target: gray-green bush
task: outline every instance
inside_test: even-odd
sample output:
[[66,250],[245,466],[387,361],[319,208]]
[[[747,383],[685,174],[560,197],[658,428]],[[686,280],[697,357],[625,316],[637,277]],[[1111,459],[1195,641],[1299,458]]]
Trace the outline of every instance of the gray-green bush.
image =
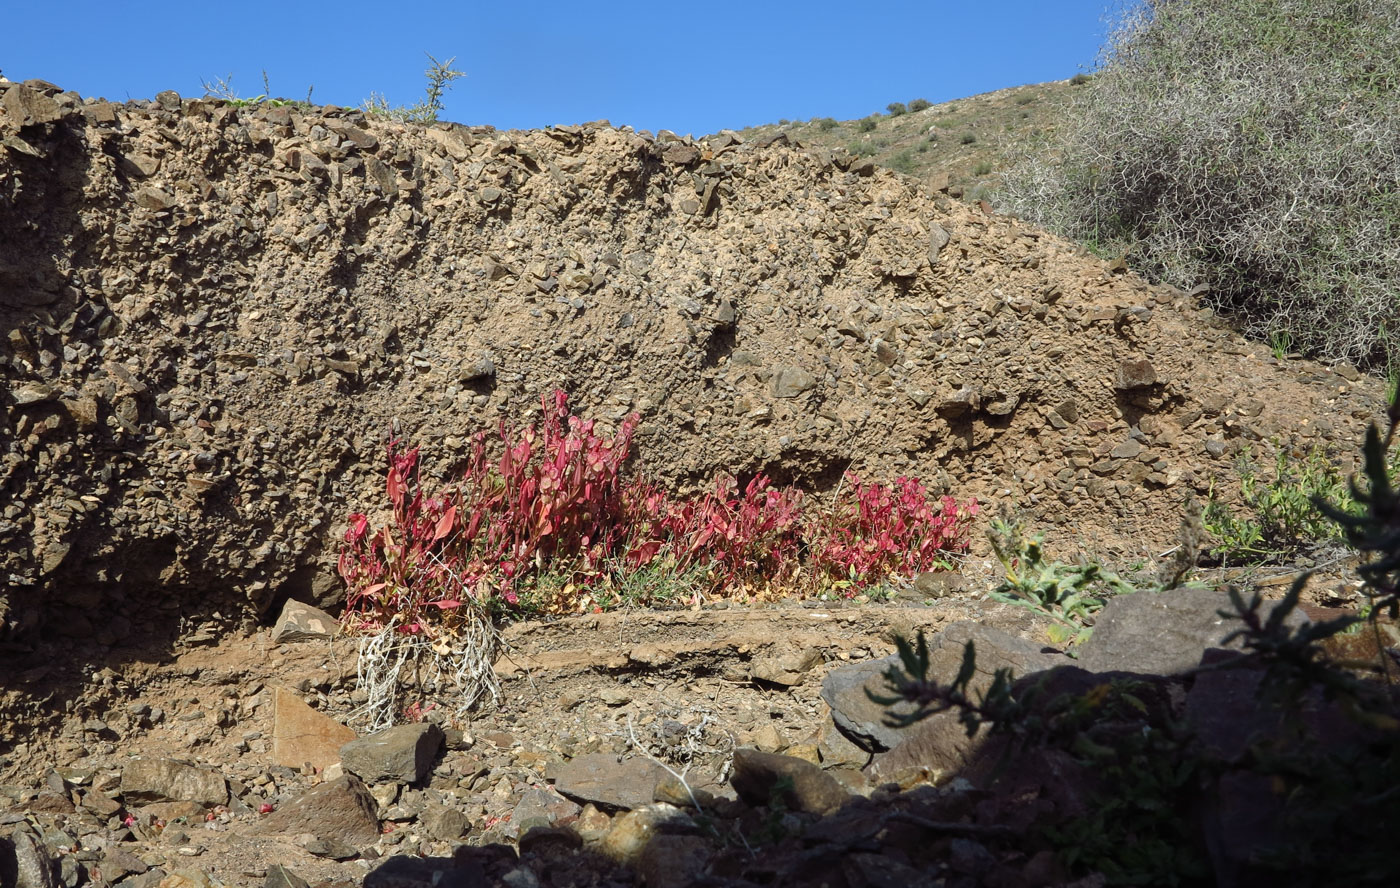
[[1154,0],[1131,7],[1111,33],[1094,75],[1077,93],[1076,104],[1053,145],[1033,146],[1007,176],[1001,207],[1096,247],[1128,252],[1140,270],[1185,289],[1205,285],[1204,304],[1233,317],[1246,332],[1263,338],[1285,330],[1296,346],[1319,357],[1377,364],[1400,362],[1400,102],[1400,0]]

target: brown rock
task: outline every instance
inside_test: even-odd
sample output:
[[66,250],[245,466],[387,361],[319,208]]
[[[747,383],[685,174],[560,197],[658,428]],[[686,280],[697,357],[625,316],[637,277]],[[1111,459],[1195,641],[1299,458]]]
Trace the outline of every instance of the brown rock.
[[123,768],[120,787],[122,798],[128,805],[155,802],[192,802],[205,807],[226,804],[228,800],[227,783],[221,774],[178,761],[165,759],[135,759],[127,762]]
[[[743,800],[754,806],[768,804],[776,792],[781,792],[785,802],[791,810],[819,814],[829,814],[850,799],[850,795],[840,783],[810,762],[789,756],[771,754],[749,749],[739,748],[734,753],[734,772],[730,782]],[[788,790],[779,789],[785,782],[791,786]]]
[[289,598],[284,606],[273,631],[273,641],[278,644],[331,638],[335,635],[339,622],[327,613],[313,606]]
[[361,847],[374,842],[379,835],[378,806],[362,781],[350,774],[333,781],[314,787],[270,814],[258,823],[256,832],[265,835],[293,835],[311,833],[324,840],[334,840]]
[[1158,382],[1157,370],[1147,358],[1125,359],[1118,368],[1115,379],[1115,388],[1125,391],[1153,386]]
[[274,691],[272,758],[278,764],[297,769],[308,763],[319,771],[340,762],[340,749],[358,736],[352,729],[310,707],[295,692],[277,686]]
[[597,753],[578,756],[569,762],[552,767],[546,776],[554,781],[557,791],[582,803],[592,803],[613,808],[638,808],[651,802],[655,795],[656,785],[668,774],[660,765],[643,758],[625,758],[610,754]]
[[51,123],[60,119],[64,115],[58,103],[45,94],[22,85],[14,85],[4,92],[4,97],[0,104],[8,117],[20,127]]

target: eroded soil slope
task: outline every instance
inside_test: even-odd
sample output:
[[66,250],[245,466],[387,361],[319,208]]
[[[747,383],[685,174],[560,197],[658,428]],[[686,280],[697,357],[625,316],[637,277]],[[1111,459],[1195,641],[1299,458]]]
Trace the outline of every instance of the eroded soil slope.
[[1017,220],[965,205],[871,163],[778,139],[745,145],[729,134],[693,141],[594,124],[531,132],[386,123],[343,108],[234,107],[165,93],[156,101],[109,105],[34,81],[0,85],[0,404],[0,573],[0,640],[23,647],[44,636],[121,646],[177,619],[249,619],[293,594],[327,603],[338,593],[331,560],[348,511],[378,508],[383,442],[393,434],[424,445],[433,471],[448,472],[472,431],[529,419],[544,391],[567,388],[581,412],[609,421],[640,410],[639,463],[662,483],[684,489],[725,470],[828,488],[849,468],[871,478],[910,472],[949,492],[1023,510],[1059,544],[1154,554],[1172,543],[1183,499],[1221,476],[1226,491],[1239,446],[1322,446],[1350,454],[1380,403],[1378,386],[1347,369],[1278,361],[1214,323],[1178,291],[1155,288]]

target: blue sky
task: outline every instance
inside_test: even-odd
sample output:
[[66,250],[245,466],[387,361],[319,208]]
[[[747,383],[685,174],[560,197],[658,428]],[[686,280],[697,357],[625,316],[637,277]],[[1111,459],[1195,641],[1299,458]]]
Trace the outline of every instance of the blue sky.
[[261,94],[264,68],[276,95],[302,99],[314,84],[313,101],[354,106],[376,91],[395,104],[410,104],[421,96],[428,52],[443,60],[456,55],[455,67],[467,74],[446,94],[444,119],[515,129],[608,118],[613,124],[703,134],[724,128],[819,116],[853,119],[920,96],[936,102],[1020,84],[1066,78],[1091,65],[1104,35],[1107,0],[967,0],[802,2],[527,2],[268,2],[167,2],[63,0],[16,2],[9,5],[0,34],[0,71],[12,81],[38,77],[83,94],[117,100],[149,98],[163,88],[198,97],[202,81],[232,74],[232,86],[244,97]]

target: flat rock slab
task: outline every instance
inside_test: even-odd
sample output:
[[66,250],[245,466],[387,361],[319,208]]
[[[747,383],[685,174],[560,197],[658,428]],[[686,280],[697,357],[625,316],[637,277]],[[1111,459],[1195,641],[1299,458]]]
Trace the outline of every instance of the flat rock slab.
[[274,689],[274,718],[272,744],[272,761],[287,767],[299,768],[308,763],[321,771],[341,761],[340,749],[357,738],[355,731],[307,705],[295,692],[279,687]]
[[[977,672],[969,686],[969,693],[974,696],[986,690],[999,668],[1010,668],[1017,677],[1068,662],[1062,654],[1044,652],[1041,645],[993,628],[970,622],[958,622],[929,639],[930,668],[928,677],[942,684],[952,683],[960,669],[966,643],[973,642],[976,654]],[[884,722],[890,714],[905,714],[914,710],[911,704],[897,704],[887,707],[872,701],[866,692],[888,697],[890,690],[884,676],[885,669],[901,664],[896,654],[886,658],[834,669],[822,683],[822,697],[832,709],[833,719],[838,727],[862,747],[875,752],[891,749],[903,741],[911,729],[891,726]]]
[[220,773],[199,768],[187,763],[169,759],[134,759],[123,766],[120,789],[123,800],[127,805],[160,802],[192,802],[207,808],[225,804],[229,801],[227,783]]
[[345,770],[368,782],[391,781],[408,784],[417,783],[428,771],[444,744],[445,736],[440,728],[433,724],[409,724],[389,728],[350,742],[340,748],[340,760]]
[[273,642],[278,644],[327,639],[334,637],[339,622],[324,611],[305,603],[294,600],[287,600],[274,628],[272,638]]
[[299,835],[308,832],[325,841],[336,841],[361,847],[375,842],[380,834],[377,804],[363,782],[354,776],[348,775],[312,788],[267,816],[257,826],[257,832],[267,835]]
[[[1142,592],[1112,598],[1097,615],[1093,635],[1080,647],[1077,665],[1092,672],[1123,671],[1143,674],[1172,675],[1200,666],[1204,650],[1215,648],[1241,649],[1238,640],[1227,646],[1222,643],[1224,637],[1242,626],[1240,621],[1219,616],[1219,610],[1234,611],[1228,594],[1218,590],[1183,588],[1154,593]],[[1288,624],[1299,625],[1308,619],[1296,610]]]
[[546,776],[553,780],[557,791],[581,803],[591,803],[612,808],[637,809],[654,801],[657,785],[669,774],[663,767],[647,759],[620,757],[614,754],[597,753],[582,755],[550,769]]

